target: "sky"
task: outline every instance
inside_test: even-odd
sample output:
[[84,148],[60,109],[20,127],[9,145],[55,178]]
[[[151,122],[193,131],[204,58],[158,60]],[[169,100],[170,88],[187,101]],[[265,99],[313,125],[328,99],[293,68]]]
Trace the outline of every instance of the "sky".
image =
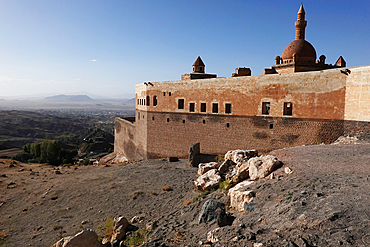
[[[179,80],[182,74],[191,73],[194,62],[199,55],[206,65],[206,72],[216,74],[220,77],[230,77],[237,67],[250,67],[253,75],[261,75],[264,68],[268,68],[274,64],[274,60],[295,37],[294,23],[302,0],[268,0],[264,1],[240,0],[105,0],[0,0],[0,98],[5,98],[10,96],[72,94],[83,92],[110,97],[118,97],[128,94],[134,96],[135,84],[151,81],[160,81]],[[341,54],[349,67],[370,64],[370,1],[318,0],[305,0],[303,4],[307,19],[306,38],[316,49],[317,57],[324,53],[327,63],[335,63]]]

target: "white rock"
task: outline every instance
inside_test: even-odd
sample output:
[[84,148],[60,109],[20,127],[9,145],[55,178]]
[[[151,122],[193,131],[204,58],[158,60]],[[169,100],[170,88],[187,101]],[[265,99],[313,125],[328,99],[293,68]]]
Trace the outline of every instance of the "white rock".
[[263,247],[263,243],[254,243],[253,247]]
[[242,212],[244,211],[244,203],[247,202],[251,202],[255,196],[254,192],[250,190],[247,190],[249,185],[250,185],[255,182],[247,180],[240,183],[239,183],[228,191],[228,195],[230,198],[230,207],[237,211]]
[[249,162],[247,161],[242,161],[239,165],[234,168],[233,173],[234,174],[231,180],[233,184],[239,183],[240,182],[248,178],[249,178]]
[[195,180],[194,182],[196,189],[202,191],[216,187],[221,181],[222,183],[222,177],[217,174],[217,170],[213,169],[214,170],[210,170],[204,174],[197,178],[196,182]]
[[71,236],[65,237],[60,240],[55,244],[51,247],[88,247],[86,246],[93,247],[103,247],[104,245],[98,241],[98,237],[96,233],[92,230],[90,229],[89,229],[81,231],[74,236]]
[[254,180],[258,179],[263,178],[270,174],[276,166],[280,164],[280,161],[275,157],[271,155],[260,155],[262,156],[250,158],[248,162],[249,164],[249,173],[250,179]]
[[293,172],[289,167],[285,167],[284,172],[287,174],[292,174]]
[[211,162],[207,163],[200,163],[198,167],[199,167],[198,170],[198,175],[200,176],[207,172],[208,171],[214,169],[218,169],[220,166],[221,165],[217,162]]
[[258,153],[257,151],[253,149],[254,150],[232,150],[228,151],[225,155],[225,160],[232,160],[234,163],[239,164],[243,161],[247,160],[258,155]]
[[215,243],[219,241],[219,238],[217,237],[217,233],[220,229],[221,228],[217,228],[207,233],[207,241],[209,241],[213,243]]

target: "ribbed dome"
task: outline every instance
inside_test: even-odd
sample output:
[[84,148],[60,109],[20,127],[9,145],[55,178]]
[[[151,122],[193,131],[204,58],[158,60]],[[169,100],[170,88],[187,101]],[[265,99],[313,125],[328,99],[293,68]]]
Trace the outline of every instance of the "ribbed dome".
[[293,59],[293,54],[296,53],[298,62],[299,61],[303,61],[301,60],[315,62],[316,60],[316,52],[314,48],[310,43],[305,40],[301,39],[297,39],[299,40],[295,40],[288,45],[284,50],[281,57],[283,60],[288,59]]

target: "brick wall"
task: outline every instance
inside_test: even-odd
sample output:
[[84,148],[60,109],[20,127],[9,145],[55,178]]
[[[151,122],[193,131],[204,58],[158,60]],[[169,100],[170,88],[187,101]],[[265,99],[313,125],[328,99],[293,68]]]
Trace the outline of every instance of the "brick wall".
[[337,120],[300,119],[290,118],[256,117],[247,117],[235,116],[229,117],[217,115],[148,112],[148,158],[154,158],[172,156],[187,157],[190,145],[196,142],[201,142],[201,152],[212,154],[225,154],[228,150],[237,149],[256,149],[263,152],[275,149],[307,144],[317,144],[323,142],[332,142],[343,134],[343,121]]

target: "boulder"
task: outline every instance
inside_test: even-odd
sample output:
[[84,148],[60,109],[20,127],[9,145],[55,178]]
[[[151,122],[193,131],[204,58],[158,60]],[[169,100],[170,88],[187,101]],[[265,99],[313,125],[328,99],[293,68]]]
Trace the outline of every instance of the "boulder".
[[223,213],[225,213],[225,204],[212,199],[208,199],[203,205],[199,216],[198,223],[206,223],[214,219],[215,213],[218,208],[220,208]]
[[71,236],[65,237],[60,240],[55,244],[51,247],[87,247],[85,246],[94,247],[103,247],[104,245],[98,241],[98,236],[94,231],[90,229],[86,229],[76,234],[75,236]]
[[225,160],[231,160],[238,165],[239,164],[243,161],[245,161],[249,159],[258,155],[258,154],[257,150],[253,150],[255,149],[251,150],[232,150],[228,151],[225,155]]
[[118,153],[111,153],[103,157],[99,160],[98,165],[116,164],[128,162],[127,158],[122,154]]
[[250,179],[254,180],[266,177],[268,175],[272,172],[274,168],[280,164],[280,161],[275,157],[271,155],[260,155],[262,156],[252,158],[248,161],[249,165],[249,173]]
[[218,169],[220,165],[218,162],[211,162],[207,163],[201,163],[199,164],[198,173],[199,176],[203,175],[205,173],[210,170],[214,169]]
[[218,170],[220,174],[224,174],[227,173],[230,169],[231,168],[235,166],[235,163],[231,160],[227,159],[229,160],[225,160],[219,167]]
[[196,182],[195,180],[194,182],[196,189],[202,191],[210,189],[216,187],[222,180],[221,176],[218,175],[218,171],[214,169],[212,170],[210,170],[204,174],[197,178]]
[[120,216],[122,217],[114,218],[114,228],[110,243],[116,240],[118,241],[123,240],[126,234],[126,228],[127,228],[129,224],[128,220],[124,217]]
[[221,227],[225,226],[229,224],[228,219],[228,217],[226,213],[223,209],[219,208],[218,207],[215,211],[214,218],[217,223],[218,226]]
[[247,161],[243,161],[240,165],[235,167],[234,173],[232,177],[231,178],[231,184],[233,185],[245,180],[245,179],[249,178],[249,162]]
[[230,207],[237,211],[242,212],[244,211],[244,203],[246,202],[248,203],[252,201],[255,196],[254,192],[250,190],[248,190],[249,185],[253,183],[255,181],[251,181],[247,180],[242,182],[241,182],[229,190],[228,195],[230,198]]
[[197,167],[198,163],[197,162],[197,157],[200,153],[200,144],[199,142],[191,145],[189,149],[189,163],[190,167]]

